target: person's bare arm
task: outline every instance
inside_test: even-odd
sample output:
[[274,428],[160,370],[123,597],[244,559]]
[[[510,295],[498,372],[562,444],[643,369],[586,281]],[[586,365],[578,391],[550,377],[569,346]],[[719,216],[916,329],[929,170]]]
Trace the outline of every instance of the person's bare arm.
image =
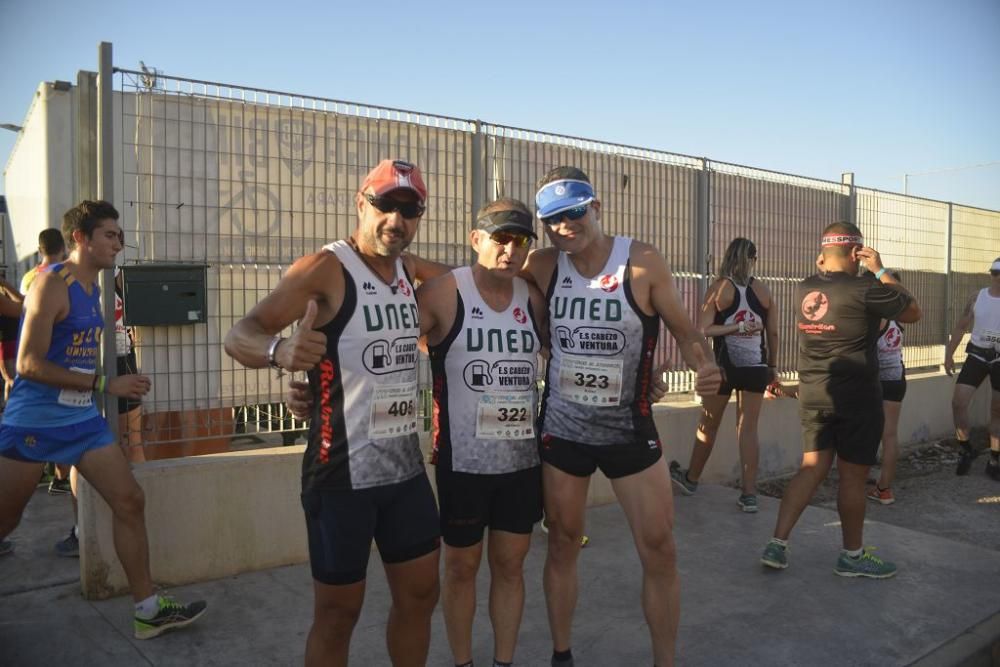
[[519,276],[536,286],[544,295],[547,291],[558,260],[558,252],[554,247],[531,250],[528,255]]
[[225,351],[236,360],[249,368],[262,368],[268,366],[267,351],[274,336],[300,318],[300,325],[292,335],[278,344],[275,354],[276,362],[286,370],[311,370],[326,353],[326,335],[312,328],[316,321],[324,325],[335,315],[343,300],[344,282],[340,261],[333,254],[324,251],[300,259],[291,267],[272,292],[256,305],[230,329],[225,338]]
[[548,319],[548,308],[543,294],[534,284],[529,282],[528,284],[530,305],[539,337],[541,342],[542,349],[540,352],[545,359],[548,359],[548,352],[550,343],[550,339]]
[[418,282],[425,282],[446,274],[451,271],[454,267],[427,259],[415,254],[409,253],[403,254],[403,261],[409,274]]
[[[55,325],[67,317],[70,310],[69,294],[65,281],[56,274],[47,273],[37,277],[25,305],[25,317],[20,337],[17,363],[17,373],[28,380],[65,389],[89,392],[94,386],[95,374],[73,371],[47,360]],[[104,390],[116,396],[138,399],[147,393],[150,387],[149,377],[138,375],[126,375],[113,378]],[[98,332],[84,332],[84,335],[95,336]]]
[[961,342],[964,336],[972,327],[974,323],[974,305],[978,294],[973,294],[968,300],[953,329],[946,345],[944,359],[944,367],[947,374],[951,376],[954,372],[954,363],[953,356],[955,351]]
[[24,295],[13,285],[6,280],[0,279],[0,289],[7,298],[19,304],[23,304],[24,300]]
[[6,294],[0,293],[0,315],[13,318],[20,318],[23,308],[22,303],[11,299]]
[[[913,323],[919,321],[922,316],[922,312],[917,301],[907,289],[888,272],[884,272],[879,280],[883,285],[899,292],[909,297],[909,303],[905,309],[894,318],[897,322],[906,323]],[[877,273],[884,267],[879,254],[875,249],[868,247],[863,247],[855,253],[864,267],[873,273]]]
[[422,338],[427,344],[435,345],[441,342],[449,332],[454,323],[457,312],[457,285],[453,274],[449,272],[420,285],[415,294],[418,306],[420,330]]
[[637,273],[648,283],[650,291],[650,303],[675,339],[685,363],[696,372],[696,391],[700,396],[717,393],[721,380],[720,372],[714,361],[712,352],[706,339],[697,329],[685,310],[665,258],[652,246],[635,242],[636,246],[632,254],[634,278]]
[[765,285],[756,280],[753,286],[758,286],[766,296],[769,304],[767,314],[767,320],[765,326],[765,335],[767,351],[767,363],[772,376],[772,380],[776,378],[777,358],[780,340],[779,326],[780,318],[780,309],[773,296]]

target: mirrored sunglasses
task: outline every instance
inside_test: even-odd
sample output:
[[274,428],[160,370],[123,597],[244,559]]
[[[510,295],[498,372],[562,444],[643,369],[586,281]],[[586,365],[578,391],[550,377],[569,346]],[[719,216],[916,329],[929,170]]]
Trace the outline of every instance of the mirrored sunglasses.
[[549,225],[555,225],[560,223],[565,218],[571,221],[575,221],[580,219],[586,214],[589,204],[584,205],[572,208],[541,219],[544,224]]

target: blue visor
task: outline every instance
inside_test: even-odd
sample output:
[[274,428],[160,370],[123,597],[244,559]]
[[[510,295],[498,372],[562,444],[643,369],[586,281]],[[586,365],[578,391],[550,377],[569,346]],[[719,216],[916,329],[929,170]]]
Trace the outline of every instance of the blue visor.
[[538,218],[543,219],[564,211],[580,206],[588,204],[595,199],[593,187],[585,181],[567,179],[554,181],[545,185],[536,193],[535,202],[538,210],[537,214]]

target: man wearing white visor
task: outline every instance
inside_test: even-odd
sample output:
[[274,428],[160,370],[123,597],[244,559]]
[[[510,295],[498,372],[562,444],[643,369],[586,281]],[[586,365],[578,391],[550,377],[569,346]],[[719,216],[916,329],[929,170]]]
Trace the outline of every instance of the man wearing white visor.
[[960,456],[956,472],[959,475],[968,475],[975,455],[969,442],[970,425],[968,408],[973,395],[985,378],[989,376],[991,385],[990,455],[986,467],[986,472],[992,479],[1000,481],[1000,256],[992,264],[990,270],[991,284],[970,297],[953,331],[946,348],[944,364],[946,372],[951,376],[954,372],[953,354],[966,332],[972,330],[966,349],[967,356],[955,385],[952,402],[953,415]]
[[525,269],[547,298],[552,346],[539,421],[545,513],[549,529],[544,585],[553,644],[552,666],[572,666],[571,625],[577,598],[577,560],[581,545],[590,475],[598,468],[609,478],[630,525],[643,570],[643,606],[652,641],[655,665],[673,664],[679,615],[679,585],[672,532],[673,512],[670,480],[647,396],[654,381],[653,360],[661,319],[675,338],[686,363],[697,372],[696,390],[701,396],[717,393],[721,377],[705,338],[696,329],[682,303],[667,263],[657,247],[627,238],[606,235],[601,228],[601,204],[585,172],[572,167],[558,167],[540,180],[536,196],[537,214],[554,246],[531,253]]

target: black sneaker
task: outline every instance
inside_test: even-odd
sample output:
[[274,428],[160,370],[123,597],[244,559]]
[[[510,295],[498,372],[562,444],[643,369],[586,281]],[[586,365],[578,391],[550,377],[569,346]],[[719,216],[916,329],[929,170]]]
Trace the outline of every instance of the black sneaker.
[[191,624],[205,612],[208,604],[204,601],[196,601],[186,605],[180,604],[168,596],[158,595],[158,612],[153,618],[147,619],[134,616],[134,637],[141,640],[153,638],[169,630],[181,628]]
[[79,557],[79,542],[76,533],[75,528],[71,528],[68,536],[64,539],[55,544],[54,549],[57,555],[64,557]]
[[52,478],[48,486],[48,491],[49,495],[61,495],[70,494],[72,490],[70,482],[68,479],[61,479]]
[[996,481],[1000,481],[1000,462],[995,460],[991,460],[987,462],[986,469],[986,474],[991,478]]
[[955,475],[962,476],[969,474],[972,463],[975,457],[974,453],[971,450],[963,449],[960,450],[958,462]]

